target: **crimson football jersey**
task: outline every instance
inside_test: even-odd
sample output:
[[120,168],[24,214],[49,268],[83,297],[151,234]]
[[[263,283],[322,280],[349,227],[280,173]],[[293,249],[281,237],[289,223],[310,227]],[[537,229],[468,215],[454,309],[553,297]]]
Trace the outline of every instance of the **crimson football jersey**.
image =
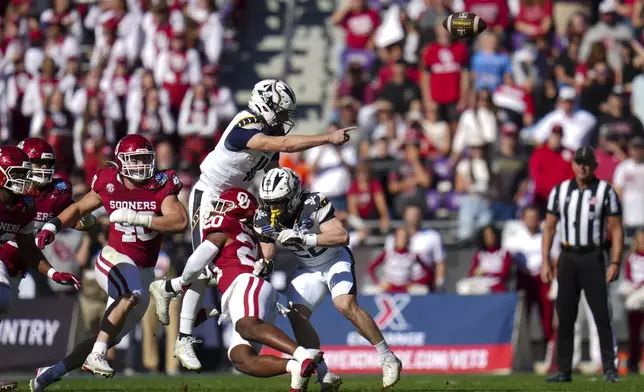
[[[168,196],[178,195],[182,187],[182,183],[174,171],[168,170],[157,172],[145,185],[130,190],[124,185],[123,180],[116,166],[99,170],[92,181],[92,190],[99,195],[108,214],[120,208],[127,208],[142,213],[158,216],[162,215],[161,210],[162,201]],[[114,223],[110,225],[108,237],[108,245],[120,253],[129,257],[138,266],[142,268],[155,267],[163,241],[163,235],[159,233],[143,227],[136,227],[124,224]]]
[[[70,183],[61,179],[55,179],[50,183],[40,189],[36,189],[33,193],[33,199],[35,202],[35,217],[33,220],[34,225],[33,230],[38,231],[48,221],[59,215],[65,209],[73,203],[72,194],[72,188]],[[11,241],[4,244],[0,249],[0,259],[4,262],[12,276],[26,272],[28,267],[27,265],[21,258],[15,242]]]
[[36,216],[36,208],[33,196],[24,196],[13,206],[8,206],[4,204],[0,204],[0,244],[3,244],[0,250],[0,259],[5,265],[10,276],[16,276],[27,269],[22,265],[22,261],[19,258],[17,265],[15,257],[7,253],[5,248],[8,241],[13,240],[16,233],[26,234],[33,233],[34,229],[34,220]]
[[210,266],[211,270],[213,265],[219,269],[221,275],[218,281],[219,290],[223,295],[238,275],[248,273],[252,274],[255,262],[259,259],[259,242],[254,232],[248,227],[242,223],[232,218],[220,215],[212,215],[204,222],[203,239],[209,234],[215,232],[219,232],[224,234],[233,241],[220,250],[215,259]]

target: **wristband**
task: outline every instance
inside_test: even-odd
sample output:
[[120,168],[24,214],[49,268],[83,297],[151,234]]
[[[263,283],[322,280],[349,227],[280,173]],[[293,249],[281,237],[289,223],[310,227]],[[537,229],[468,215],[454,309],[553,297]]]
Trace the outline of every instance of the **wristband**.
[[80,223],[83,228],[86,229],[90,228],[95,226],[96,222],[96,219],[94,215],[90,214],[89,214],[80,219]]
[[62,227],[62,222],[57,216],[46,223],[43,227],[44,230],[47,230],[52,232],[55,234],[59,232]]
[[318,242],[317,234],[308,234],[304,236],[304,241],[305,245],[310,246],[317,246]]
[[47,274],[48,278],[53,280],[53,275],[57,272],[54,268],[50,268],[47,272]]

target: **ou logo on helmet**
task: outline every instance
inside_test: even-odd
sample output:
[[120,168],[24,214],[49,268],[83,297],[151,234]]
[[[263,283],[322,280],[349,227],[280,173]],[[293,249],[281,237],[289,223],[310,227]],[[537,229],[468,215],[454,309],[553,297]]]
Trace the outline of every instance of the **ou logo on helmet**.
[[240,207],[246,209],[250,207],[250,199],[246,193],[242,192],[241,192],[237,194],[237,198],[238,204]]

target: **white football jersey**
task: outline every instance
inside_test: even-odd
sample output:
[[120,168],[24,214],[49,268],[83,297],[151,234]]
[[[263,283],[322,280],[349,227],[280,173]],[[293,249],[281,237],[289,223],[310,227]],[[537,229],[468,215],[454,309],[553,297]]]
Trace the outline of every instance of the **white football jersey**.
[[243,110],[236,115],[225,130],[214,150],[209,153],[200,166],[201,173],[200,180],[209,186],[215,194],[219,194],[225,190],[234,187],[247,189],[256,173],[264,169],[272,159],[275,153],[248,149],[240,151],[233,151],[226,146],[226,140],[229,134],[237,128],[259,130],[263,132],[268,131],[269,127],[262,118],[247,110]]
[[[291,218],[293,223],[287,222],[286,227],[302,232],[314,234],[321,234],[320,225],[334,218],[335,216],[335,209],[327,198],[322,193],[303,192],[301,196],[301,205],[298,212]],[[342,254],[343,247],[326,247],[299,245],[293,244],[285,245],[277,243],[277,246],[291,251],[298,259],[301,265],[308,267],[318,267],[333,261]],[[275,227],[269,212],[259,209],[255,215],[254,224],[258,233],[263,232],[266,227]],[[270,235],[263,234],[263,236],[274,241],[278,236],[278,232],[271,231]]]

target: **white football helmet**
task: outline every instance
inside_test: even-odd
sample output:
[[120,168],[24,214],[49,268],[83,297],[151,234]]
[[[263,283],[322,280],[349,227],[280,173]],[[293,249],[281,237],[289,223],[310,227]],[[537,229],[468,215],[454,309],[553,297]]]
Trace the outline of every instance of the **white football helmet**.
[[287,133],[292,129],[294,124],[291,118],[296,112],[296,99],[293,90],[284,82],[280,80],[270,79],[259,81],[254,87],[248,105],[251,110],[263,117],[269,126],[285,125],[284,131]]
[[259,193],[260,203],[263,207],[269,209],[272,213],[276,212],[283,216],[288,216],[295,212],[299,206],[302,190],[299,177],[291,168],[274,168],[267,172],[262,181]]

